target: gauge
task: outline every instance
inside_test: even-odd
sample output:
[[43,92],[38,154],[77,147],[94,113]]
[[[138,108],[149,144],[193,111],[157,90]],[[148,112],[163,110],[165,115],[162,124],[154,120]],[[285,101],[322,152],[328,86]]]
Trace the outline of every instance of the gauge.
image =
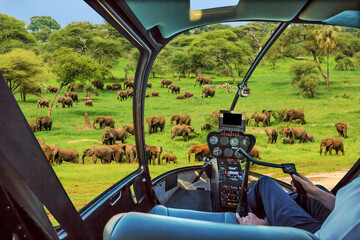
[[226,148],[224,151],[224,155],[227,157],[231,157],[233,154],[233,150],[229,149],[231,148]]
[[213,153],[214,156],[220,156],[222,152],[220,148],[219,147],[215,147],[217,148],[214,148]]
[[234,147],[238,146],[240,141],[239,140],[238,138],[234,138],[230,139],[230,145]]
[[236,151],[235,152],[235,157],[238,159],[243,159],[244,157],[240,152]]
[[244,148],[249,146],[250,142],[248,137],[244,137],[241,141],[242,142],[240,142],[242,147]]
[[209,140],[210,144],[214,145],[218,143],[218,137],[214,136],[212,136],[212,138],[211,136]]
[[226,145],[229,143],[229,138],[227,137],[221,137],[220,140],[220,144],[225,146]]

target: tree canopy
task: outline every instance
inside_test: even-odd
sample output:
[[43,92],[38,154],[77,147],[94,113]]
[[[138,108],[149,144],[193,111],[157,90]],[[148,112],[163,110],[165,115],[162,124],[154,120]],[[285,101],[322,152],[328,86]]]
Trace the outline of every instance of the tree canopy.
[[40,31],[47,27],[51,29],[52,30],[59,30],[61,27],[59,23],[54,19],[49,16],[34,16],[30,18],[30,23],[27,28],[31,31]]

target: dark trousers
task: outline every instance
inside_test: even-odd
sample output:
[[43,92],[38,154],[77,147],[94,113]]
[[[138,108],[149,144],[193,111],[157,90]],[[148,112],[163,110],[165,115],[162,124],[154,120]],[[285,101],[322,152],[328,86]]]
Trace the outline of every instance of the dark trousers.
[[[248,202],[251,212],[261,218],[267,217],[271,225],[276,226],[288,226],[302,229],[314,233],[319,230],[322,224],[331,212],[319,202],[315,200],[308,198],[304,195],[300,195],[295,192],[288,194],[271,178],[264,176],[259,179],[254,185],[248,193]],[[321,188],[328,191],[322,187]]]

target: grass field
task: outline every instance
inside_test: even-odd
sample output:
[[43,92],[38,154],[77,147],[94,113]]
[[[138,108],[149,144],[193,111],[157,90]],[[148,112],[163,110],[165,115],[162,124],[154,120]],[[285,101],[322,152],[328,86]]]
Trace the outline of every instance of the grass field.
[[[359,157],[360,141],[360,67],[353,71],[335,71],[332,64],[330,75],[331,92],[327,91],[325,83],[323,80],[315,99],[300,98],[297,90],[292,88],[289,83],[291,77],[288,71],[291,61],[278,61],[276,69],[272,69],[269,65],[260,65],[254,73],[248,84],[252,92],[249,98],[239,100],[235,110],[247,112],[249,116],[255,112],[260,112],[264,109],[278,110],[294,108],[304,110],[307,123],[304,127],[315,136],[315,143],[300,144],[297,140],[294,145],[283,144],[280,137],[276,144],[271,145],[267,144],[267,136],[263,133],[253,133],[257,139],[256,147],[260,150],[260,155],[263,160],[276,163],[295,162],[300,173],[321,172],[330,172],[346,168],[350,168]],[[227,93],[225,89],[216,89],[215,98],[201,98],[201,90],[199,86],[194,87],[194,75],[190,79],[182,78],[180,82],[174,82],[181,86],[181,92],[190,91],[194,94],[193,98],[182,100],[175,100],[175,94],[167,93],[167,89],[160,87],[161,78],[173,78],[169,75],[149,79],[153,86],[148,92],[155,90],[160,91],[160,97],[156,98],[152,97],[146,99],[145,108],[145,116],[163,115],[167,121],[165,131],[156,134],[148,135],[145,123],[145,134],[146,142],[151,145],[158,145],[163,147],[163,154],[172,153],[178,157],[178,164],[158,165],[149,167],[153,178],[174,168],[188,166],[187,153],[189,147],[194,144],[206,144],[207,131],[198,136],[191,133],[189,142],[184,142],[181,136],[170,141],[170,119],[173,114],[189,114],[196,131],[200,132],[200,124],[215,110],[230,108],[234,95]],[[118,101],[116,97],[116,91],[102,90],[95,100],[93,108],[84,106],[82,99],[85,93],[78,93],[81,101],[72,108],[53,108],[52,116],[53,122],[53,130],[35,133],[37,138],[44,138],[47,145],[52,144],[62,147],[74,147],[81,156],[83,149],[92,145],[99,145],[103,130],[76,131],[76,126],[82,126],[84,122],[84,112],[88,113],[91,121],[97,116],[112,116],[115,120],[116,127],[132,123],[132,100]],[[111,163],[110,165],[92,164],[89,158],[86,158],[86,165],[65,163],[53,167],[64,187],[78,210],[110,186],[138,168],[137,164],[119,164]],[[338,135],[333,124],[339,121],[347,121],[349,138],[343,139],[346,156],[319,156],[320,139],[327,137],[337,137]],[[35,121],[36,116],[45,116],[48,109],[36,108],[37,97],[29,96],[27,102],[21,103],[17,94],[16,98],[27,119]],[[231,83],[231,77],[215,76],[210,72],[204,74],[213,78],[213,84]],[[255,171],[268,174],[278,177],[283,176],[279,170],[260,167],[255,167]],[[279,130],[291,124],[275,122],[272,117],[272,126]],[[123,77],[123,63],[113,70],[115,76]],[[52,100],[53,94],[42,93],[42,97]],[[134,137],[127,138],[127,143],[134,143]],[[265,129],[253,127],[254,120],[247,129]],[[293,127],[300,123],[292,123]],[[50,82],[54,86],[57,82]]]

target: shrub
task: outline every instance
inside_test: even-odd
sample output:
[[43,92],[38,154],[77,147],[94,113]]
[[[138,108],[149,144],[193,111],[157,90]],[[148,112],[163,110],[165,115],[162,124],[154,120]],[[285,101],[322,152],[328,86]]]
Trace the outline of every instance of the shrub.
[[300,93],[302,96],[307,95],[311,98],[315,97],[316,89],[317,87],[320,83],[320,81],[316,74],[317,72],[316,67],[316,63],[312,62],[296,62],[292,64],[290,68],[290,72],[294,74],[293,78],[291,80],[291,85],[294,87],[299,89]]
[[335,65],[335,69],[338,70],[351,70],[355,68],[355,65],[353,61],[350,57],[343,57],[345,58],[336,59],[334,60],[338,63]]
[[86,83],[83,88],[85,92],[85,96],[87,97],[91,97],[98,96],[99,94],[98,90],[92,85],[88,83]]
[[280,110],[273,110],[272,115],[277,122],[282,122],[282,120],[284,116],[285,112],[287,109],[282,109]]

